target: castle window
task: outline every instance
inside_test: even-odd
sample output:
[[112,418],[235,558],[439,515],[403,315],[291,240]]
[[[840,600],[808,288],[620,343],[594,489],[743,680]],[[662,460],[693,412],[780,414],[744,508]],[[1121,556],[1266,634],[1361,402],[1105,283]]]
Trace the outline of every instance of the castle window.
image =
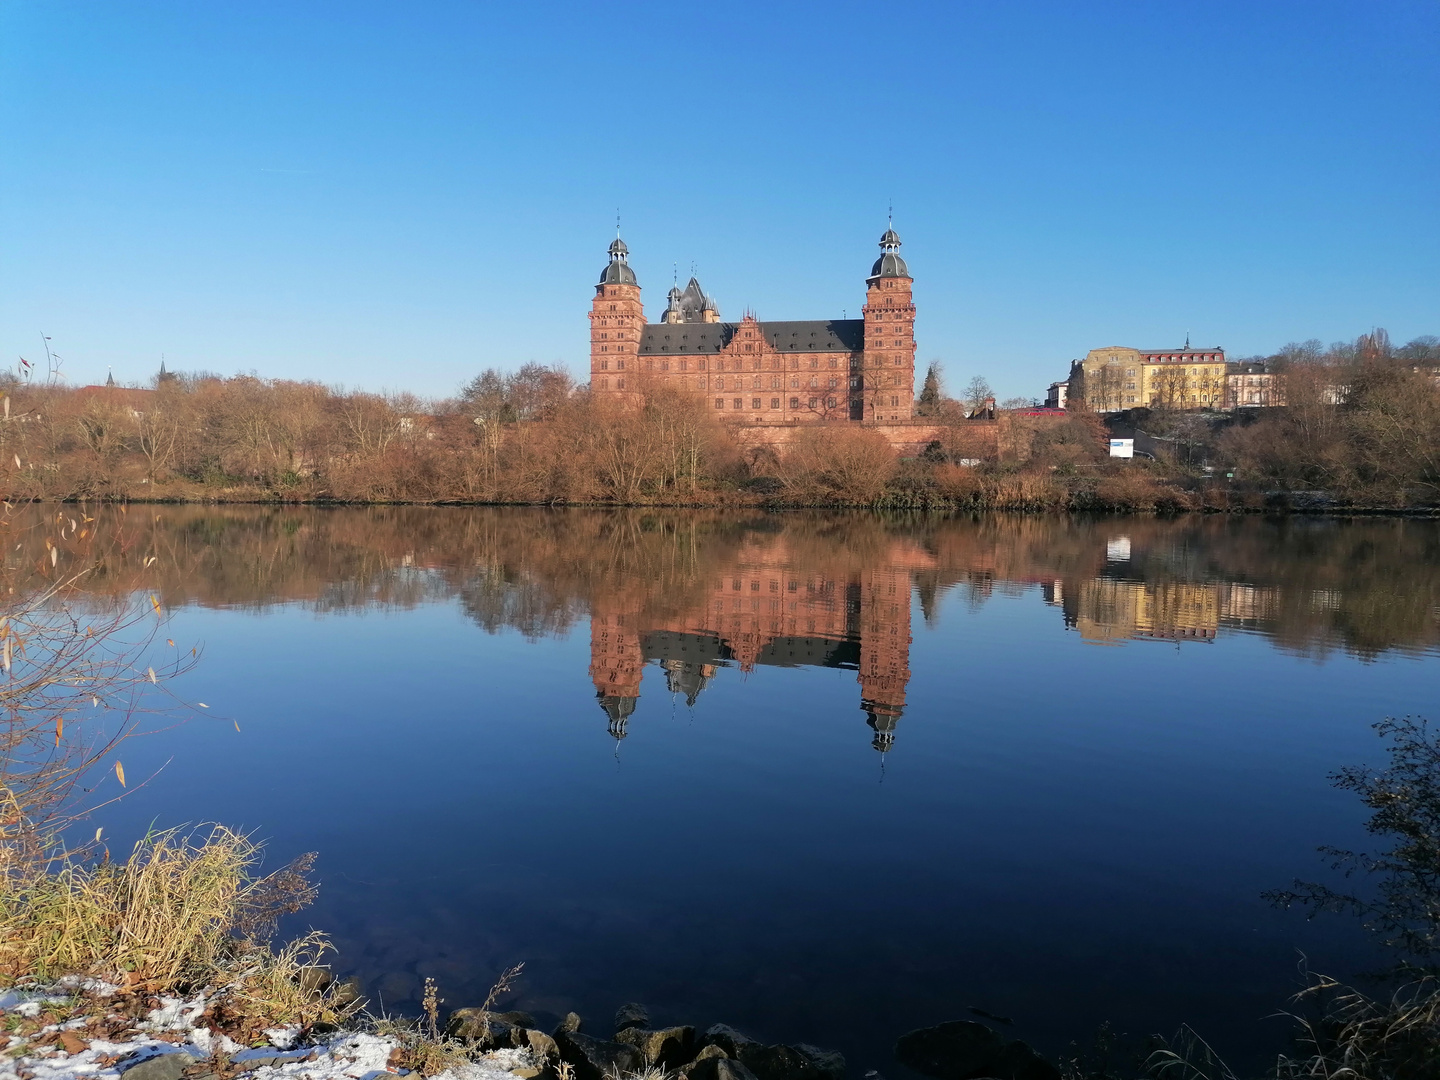
[[762,400],[759,398],[752,398],[752,409],[760,409],[762,405]]
[[706,378],[702,376],[698,380],[698,388],[704,391],[707,387],[707,382]]
[[776,397],[771,397],[770,409],[780,409],[780,398]]
[[827,407],[832,408],[836,407],[836,398],[832,397],[827,397],[826,401]]
[[832,376],[829,381],[829,387],[833,389],[834,388],[838,387],[838,377]]
[[817,405],[817,399],[812,397],[808,401],[808,408],[815,409]]
[[608,360],[601,359],[600,366],[601,370],[608,370]]
[[902,366],[902,357],[898,355],[894,357],[893,362],[895,366]]
[[669,361],[662,361],[661,368],[664,372],[670,370],[670,365]]
[[[789,407],[793,410],[799,408],[799,398],[791,396],[789,403]],[[792,583],[792,589],[794,587]]]
[[646,370],[653,370],[653,360],[648,360],[648,358],[645,362],[645,366]]
[[736,409],[743,409],[743,399],[739,398],[735,398],[733,402],[733,407]]
[[800,381],[798,377],[792,377],[790,380],[790,388],[795,389],[799,389]]
[[688,360],[682,358],[679,362],[679,370],[684,371],[688,371]]
[[625,366],[625,360],[621,359],[617,361],[617,369],[624,370]]
[[743,349],[744,352],[749,353],[753,351],[753,346],[748,342],[744,344]]
[[617,389],[625,389],[625,381],[623,377],[617,379]]
[[715,409],[723,409],[724,403],[722,398],[715,398]]
[[608,345],[602,345],[602,352],[608,352]]
[[891,401],[892,407],[898,407],[899,403],[899,399],[898,396],[892,396]]
[[811,358],[809,367],[812,369],[816,369],[818,366],[818,358]]
[[810,387],[814,388],[818,387],[818,379],[812,375],[810,382]]
[[703,371],[707,370],[707,361],[703,358],[698,360],[698,370]]
[[600,381],[600,385],[602,390],[609,390],[609,378],[602,378]]
[[832,357],[829,362],[829,368],[834,369],[838,367],[838,362],[836,358]]
[[[617,310],[617,305],[613,303],[609,305],[609,310],[613,312]],[[610,295],[614,295],[614,289],[610,290]]]
[[753,379],[752,384],[752,389],[757,390],[761,389],[762,379],[758,376]]

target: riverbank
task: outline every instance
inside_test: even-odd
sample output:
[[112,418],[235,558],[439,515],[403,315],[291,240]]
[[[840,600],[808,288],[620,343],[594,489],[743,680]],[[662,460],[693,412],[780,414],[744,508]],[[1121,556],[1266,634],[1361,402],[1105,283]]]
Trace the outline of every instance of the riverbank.
[[[700,1032],[690,1025],[651,1028],[648,1009],[633,1002],[619,1007],[610,1034],[595,1034],[572,1012],[546,1034],[528,1012],[458,1009],[426,1035],[424,1018],[414,1022],[360,1015],[344,1026],[278,1025],[257,1034],[235,1018],[229,988],[180,997],[137,993],[91,979],[68,977],[47,988],[0,994],[0,1019],[8,1039],[0,1065],[0,1077],[33,1080],[371,1080],[663,1080],[847,1080],[845,1057],[807,1044],[763,1044],[722,1023]],[[924,1076],[945,1080],[984,1076],[1004,1080],[1061,1080],[1061,1069],[1021,1042],[973,1019],[907,1032],[895,1042],[896,1062]]]

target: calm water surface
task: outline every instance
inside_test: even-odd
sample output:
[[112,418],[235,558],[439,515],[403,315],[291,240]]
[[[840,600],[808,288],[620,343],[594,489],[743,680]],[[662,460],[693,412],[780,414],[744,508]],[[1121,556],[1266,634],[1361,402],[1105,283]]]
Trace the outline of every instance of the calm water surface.
[[1324,871],[1317,844],[1362,844],[1362,807],[1326,782],[1330,770],[1382,756],[1369,724],[1387,714],[1439,713],[1440,528],[1408,521],[996,518],[977,520],[421,508],[355,510],[138,507],[101,516],[95,593],[159,592],[179,648],[203,643],[202,664],[178,689],[211,713],[127,747],[131,774],[166,765],[150,784],[103,814],[108,833],[137,835],[150,823],[223,821],[269,837],[272,861],[318,850],[322,899],[301,918],[335,936],[343,969],[358,973],[387,1008],[414,1011],[423,978],[435,976],[449,1007],[476,1004],[501,968],[527,964],[513,1006],[548,1015],[576,1009],[599,1029],[622,1000],[646,1001],[658,1022],[728,1022],[763,1038],[839,1047],[856,1077],[869,1067],[900,1075],[888,1052],[897,1033],[983,1009],[1016,1019],[1016,1033],[1055,1053],[1107,1020],[1135,1035],[1192,1024],[1241,1064],[1276,1049],[1284,1026],[1269,1017],[1296,987],[1299,950],[1320,970],[1346,975],[1375,963],[1353,926],[1269,910],[1258,893]]

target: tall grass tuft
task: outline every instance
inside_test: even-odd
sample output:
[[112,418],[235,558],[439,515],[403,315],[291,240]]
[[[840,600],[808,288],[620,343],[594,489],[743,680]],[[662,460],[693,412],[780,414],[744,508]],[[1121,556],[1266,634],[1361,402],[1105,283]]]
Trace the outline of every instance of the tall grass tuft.
[[66,858],[57,869],[0,878],[0,972],[10,977],[52,978],[64,974],[82,973],[123,985],[171,988],[199,982],[233,956],[235,940],[267,915],[256,908],[296,910],[309,898],[308,885],[276,893],[277,880],[294,878],[293,867],[267,877],[250,876],[260,854],[251,839],[218,825],[205,833],[155,832],[142,839],[123,862],[105,858],[91,864]]

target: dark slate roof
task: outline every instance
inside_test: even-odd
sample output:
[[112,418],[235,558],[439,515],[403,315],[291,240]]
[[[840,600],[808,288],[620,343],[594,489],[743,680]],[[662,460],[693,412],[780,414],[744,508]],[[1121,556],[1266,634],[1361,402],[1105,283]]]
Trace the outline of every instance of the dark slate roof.
[[615,259],[607,265],[600,278],[598,285],[615,284],[638,284],[637,279],[632,269],[623,261]]
[[883,277],[909,277],[908,268],[904,260],[895,251],[887,251],[873,264],[871,274],[867,279],[867,283]]
[[[771,321],[758,324],[771,347],[781,352],[861,352],[864,347],[864,320]],[[647,324],[642,331],[639,351],[641,355],[715,355],[731,341],[740,323],[712,323]]]
[[[761,649],[756,658],[756,664],[781,667],[818,666],[857,669],[859,664],[859,641],[849,638],[810,636],[777,636]],[[649,661],[679,660],[691,663],[724,665],[734,660],[734,654],[728,642],[716,634],[667,631],[653,631],[642,638],[642,655]]]

